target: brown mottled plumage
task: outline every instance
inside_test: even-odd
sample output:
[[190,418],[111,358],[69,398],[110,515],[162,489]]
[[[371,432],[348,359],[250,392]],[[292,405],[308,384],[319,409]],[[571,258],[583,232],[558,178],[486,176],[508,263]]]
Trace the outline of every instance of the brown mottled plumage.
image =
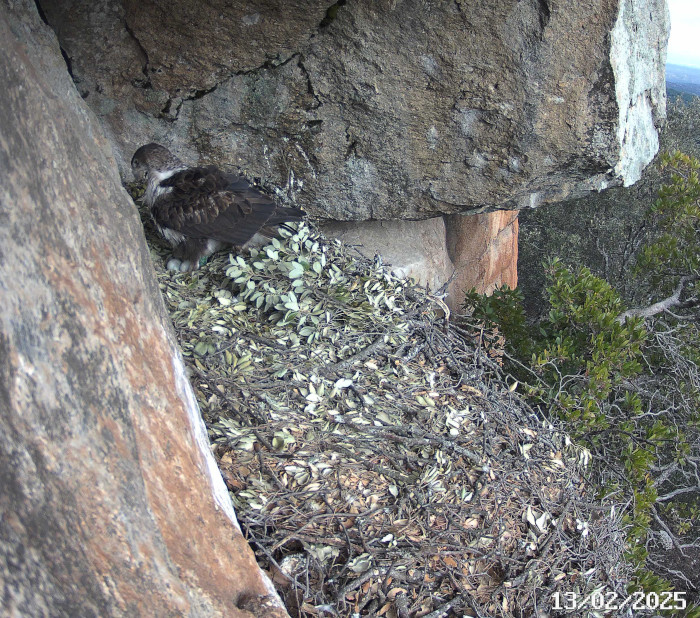
[[286,222],[302,220],[304,213],[296,208],[279,206],[268,196],[258,190],[240,176],[226,173],[213,166],[189,167],[163,146],[152,143],[139,148],[132,158],[131,167],[137,179],[145,179],[147,183],[145,201],[160,232],[174,246],[173,259],[168,262],[168,268],[185,271],[196,269],[201,260],[228,244],[241,249],[258,234],[266,236],[274,235],[276,227]]

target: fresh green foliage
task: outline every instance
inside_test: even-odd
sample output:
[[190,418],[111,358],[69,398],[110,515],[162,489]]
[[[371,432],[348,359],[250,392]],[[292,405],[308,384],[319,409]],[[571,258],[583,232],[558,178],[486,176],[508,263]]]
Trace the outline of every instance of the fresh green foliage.
[[637,375],[641,369],[640,352],[646,337],[646,330],[641,319],[633,318],[623,323],[616,321],[623,307],[619,295],[603,280],[595,276],[585,267],[572,271],[556,258],[548,264],[550,310],[547,318],[534,327],[527,326],[518,291],[500,289],[490,297],[480,297],[471,291],[466,300],[473,308],[473,318],[495,324],[506,338],[506,352],[516,362],[509,368],[520,381],[529,385],[528,394],[540,403],[547,406],[564,420],[572,422],[572,435],[597,441],[595,433],[602,429],[607,430],[641,411],[641,401],[631,392],[620,401],[613,393],[624,381]]
[[[294,325],[298,337],[306,338],[308,343],[324,338],[334,342],[339,336],[338,323],[344,324],[346,330],[365,326],[370,323],[379,328],[391,327],[395,331],[406,330],[401,318],[403,311],[397,304],[397,279],[378,265],[371,270],[353,272],[340,269],[335,258],[340,246],[322,243],[307,226],[301,225],[296,229],[280,229],[281,240],[274,238],[270,244],[258,250],[252,248],[250,258],[231,255],[226,275],[232,280],[238,301],[262,311],[270,322],[278,326]],[[398,291],[403,292],[399,284]]]
[[[677,151],[671,155],[667,153],[661,156],[661,169],[670,174],[670,180],[660,188],[658,199],[648,213],[647,219],[650,228],[658,231],[658,236],[654,241],[643,248],[637,262],[635,273],[638,277],[643,277],[656,293],[670,293],[677,284],[682,276],[697,276],[700,271],[700,182],[698,175],[700,168],[700,161]],[[699,290],[697,278],[695,284],[695,292]]]
[[[666,181],[644,221],[644,241],[629,261],[635,292],[629,299],[639,308],[628,309],[619,292],[584,266],[570,267],[556,257],[546,263],[547,309],[535,323],[527,323],[521,292],[505,289],[498,290],[489,298],[470,292],[465,300],[472,326],[496,328],[505,338],[504,368],[522,384],[521,390],[535,407],[564,423],[573,439],[594,453],[594,472],[602,495],[615,496],[629,507],[624,518],[628,526],[628,556],[639,568],[637,584],[648,591],[668,590],[669,582],[645,569],[655,537],[672,535],[678,545],[698,537],[700,505],[693,471],[700,461],[699,419],[700,401],[698,309],[700,305],[700,161],[679,153],[660,158]],[[666,529],[654,532],[664,517]],[[684,503],[674,498],[680,487]]]

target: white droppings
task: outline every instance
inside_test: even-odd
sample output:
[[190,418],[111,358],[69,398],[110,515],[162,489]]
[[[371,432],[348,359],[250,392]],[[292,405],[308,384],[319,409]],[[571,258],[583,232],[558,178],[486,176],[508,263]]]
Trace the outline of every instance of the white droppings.
[[[196,446],[202,457],[205,468],[204,472],[209,479],[216,508],[220,508],[240,534],[243,534],[236,517],[234,507],[220,472],[212,454],[206,428],[197,402],[194,393],[185,373],[185,365],[178,351],[174,351],[171,361],[178,395],[185,404],[188,418]],[[277,606],[282,609],[283,605],[271,581],[265,572],[260,569],[259,574],[270,596],[274,598]]]
[[256,13],[243,16],[241,20],[244,25],[249,26],[255,25],[259,23],[261,17],[260,13]]
[[314,179],[316,178],[316,172],[309,159],[308,156],[299,143],[295,142],[294,144],[296,149],[301,155],[308,167]]
[[184,363],[179,353],[175,350],[173,345],[173,355],[171,359],[177,394],[185,404],[187,415],[196,446],[202,458],[205,473],[209,479],[215,504],[222,510],[239,532],[241,532],[229,494],[213,456],[202,416],[191,386],[186,376]]

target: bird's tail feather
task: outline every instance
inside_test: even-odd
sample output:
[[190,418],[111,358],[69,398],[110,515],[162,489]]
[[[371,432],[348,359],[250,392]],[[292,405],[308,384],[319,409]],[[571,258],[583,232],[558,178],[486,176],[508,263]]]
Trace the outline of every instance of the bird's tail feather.
[[301,209],[294,207],[282,207],[278,206],[275,211],[267,221],[265,226],[271,226],[280,225],[291,222],[300,221],[304,219],[306,215]]

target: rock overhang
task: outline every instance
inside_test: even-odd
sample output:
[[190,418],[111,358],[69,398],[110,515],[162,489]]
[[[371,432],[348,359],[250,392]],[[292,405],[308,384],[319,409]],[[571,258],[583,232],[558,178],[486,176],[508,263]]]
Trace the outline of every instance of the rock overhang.
[[[387,5],[365,2],[344,4],[328,19],[328,2],[261,3],[253,18],[245,3],[214,3],[206,10],[221,13],[229,29],[210,28],[205,19],[191,20],[192,3],[184,0],[166,3],[174,19],[162,24],[156,17],[165,0],[154,0],[146,7],[124,0],[97,21],[92,3],[72,3],[71,28],[56,11],[48,11],[86,98],[106,128],[125,176],[131,153],[145,138],[161,140],[187,158],[242,168],[284,200],[297,201],[314,217],[330,220],[413,219],[497,209],[531,207],[635,181],[658,149],[657,127],[665,114],[664,62],[669,23],[665,0],[594,2],[499,1],[492,3],[458,2],[434,6],[412,0]],[[103,43],[104,32],[119,33],[116,46]],[[119,66],[119,74],[102,71],[105,66]],[[85,27],[79,35],[75,24],[82,20]]]

